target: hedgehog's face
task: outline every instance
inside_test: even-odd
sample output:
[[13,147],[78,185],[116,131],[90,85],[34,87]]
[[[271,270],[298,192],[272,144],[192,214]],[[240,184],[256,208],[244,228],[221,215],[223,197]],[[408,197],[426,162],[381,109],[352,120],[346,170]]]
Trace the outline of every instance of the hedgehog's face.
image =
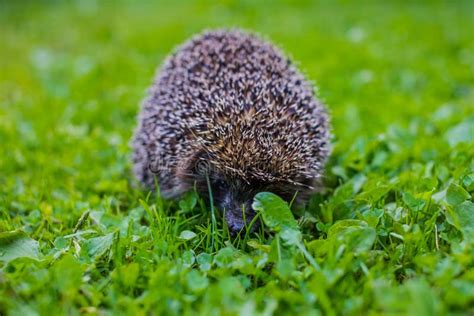
[[[263,191],[269,191],[279,195],[285,199],[291,199],[295,192],[294,190],[281,190],[278,184],[267,183],[255,181],[249,182],[234,177],[230,177],[220,174],[211,174],[198,179],[197,184],[198,193],[205,198],[209,198],[209,189],[207,184],[209,180],[213,201],[216,206],[224,215],[229,230],[233,235],[237,235],[238,233],[247,229],[254,232],[258,226],[258,221],[254,221],[256,213],[252,208],[253,199],[256,194]],[[288,189],[288,185],[284,187]]]
[[254,195],[258,192],[258,187],[237,179],[222,177],[216,177],[210,180],[214,200],[217,206],[224,214],[229,230],[232,234],[236,234],[245,228],[254,231],[257,225],[255,224],[250,227],[255,216],[255,212],[251,207]]
[[253,231],[258,226],[255,224],[250,227],[250,225],[255,216],[255,212],[251,207],[254,195],[259,192],[260,186],[253,185],[234,178],[230,178],[220,174],[212,174],[208,175],[203,175],[200,179],[196,179],[198,192],[203,197],[209,198],[209,189],[207,184],[208,178],[213,201],[217,208],[223,213],[230,232],[235,235],[244,229],[248,228]]
[[[210,158],[205,155],[198,155],[191,159],[185,174],[190,188],[195,183],[198,194],[210,202],[211,194],[213,202],[217,209],[223,213],[230,232],[235,235],[245,229],[249,229],[254,232],[258,226],[258,222],[254,220],[256,213],[252,208],[253,199],[257,193],[265,191],[275,193],[285,200],[289,201],[293,199],[297,193],[298,201],[301,202],[305,200],[311,183],[311,179],[295,179],[296,181],[274,182],[265,181],[251,176],[244,178],[238,176],[239,172],[227,170],[231,168],[215,167]],[[295,186],[294,183],[300,183],[302,186]],[[223,169],[228,172],[222,172]]]
[[250,228],[252,231],[256,229],[257,224],[250,225],[255,217],[255,212],[251,207],[255,194],[264,190],[264,185],[253,183],[249,183],[236,177],[225,174],[211,164],[209,158],[205,155],[197,155],[191,159],[182,174],[182,179],[186,179],[189,188],[194,185],[199,195],[209,202],[212,194],[212,200],[217,209],[223,213],[230,232],[235,235],[246,228]]

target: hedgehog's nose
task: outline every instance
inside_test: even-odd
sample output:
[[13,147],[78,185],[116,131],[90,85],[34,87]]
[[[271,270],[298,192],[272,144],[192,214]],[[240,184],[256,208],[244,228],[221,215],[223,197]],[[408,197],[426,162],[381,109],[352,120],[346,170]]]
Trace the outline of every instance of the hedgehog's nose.
[[254,232],[257,225],[252,225],[250,228],[250,225],[256,213],[250,208],[245,208],[245,212],[242,207],[240,208],[233,209],[226,211],[225,216],[226,221],[230,232],[233,236],[235,236],[249,227],[250,232]]
[[[237,235],[238,233],[242,231],[245,226],[245,224],[240,210],[230,210],[225,212],[225,217],[229,231],[233,236]],[[238,212],[240,211],[240,215]]]

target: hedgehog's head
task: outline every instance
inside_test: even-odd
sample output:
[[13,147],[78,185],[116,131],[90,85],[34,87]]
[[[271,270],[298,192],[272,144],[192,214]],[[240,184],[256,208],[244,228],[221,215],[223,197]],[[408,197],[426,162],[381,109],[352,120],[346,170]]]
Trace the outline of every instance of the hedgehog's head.
[[214,167],[212,163],[208,160],[201,159],[194,164],[193,169],[188,171],[188,175],[192,175],[192,180],[194,183],[198,194],[210,202],[212,201],[217,209],[222,212],[230,232],[235,235],[247,228],[254,230],[257,226],[256,224],[250,225],[255,216],[255,212],[251,207],[254,195],[263,189],[262,183],[244,181],[244,179]]
[[187,134],[188,155],[182,170],[188,186],[195,184],[200,195],[209,198],[211,193],[215,205],[224,213],[230,231],[236,233],[250,224],[256,215],[251,206],[256,193],[264,191],[273,192],[289,202],[297,194],[298,201],[302,201],[308,196],[320,174],[321,167],[326,157],[326,138],[321,132],[308,130],[304,121],[298,117],[294,111],[268,107],[264,107],[257,112],[254,107],[239,110],[232,108],[226,112],[226,108],[219,110],[216,106],[213,113],[217,116],[208,123],[194,127]]
[[307,192],[310,192],[308,185],[297,184],[270,178],[252,176],[252,172],[242,173],[237,170],[227,170],[213,165],[214,160],[199,160],[192,171],[194,182],[199,195],[210,201],[212,193],[212,200],[217,209],[222,212],[230,232],[234,235],[246,230],[255,231],[259,224],[257,220],[253,221],[257,213],[252,208],[253,199],[257,193],[265,191],[272,192],[289,201],[297,194],[299,199],[303,197]]
[[217,208],[223,212],[226,222],[231,233],[236,234],[246,228],[253,230],[258,226],[256,224],[252,225],[251,224],[255,216],[255,212],[251,207],[254,195],[259,191],[259,185],[257,184],[247,183],[241,179],[233,177],[228,177],[222,174],[214,173],[215,174],[210,174],[209,181],[211,191]]

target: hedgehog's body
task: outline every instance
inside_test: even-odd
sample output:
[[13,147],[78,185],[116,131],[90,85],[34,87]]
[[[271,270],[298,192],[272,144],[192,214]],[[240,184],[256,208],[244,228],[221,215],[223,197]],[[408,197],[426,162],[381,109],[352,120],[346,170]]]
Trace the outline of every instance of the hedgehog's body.
[[255,36],[238,31],[213,31],[197,36],[180,47],[164,64],[143,106],[134,140],[134,170],[138,179],[148,187],[153,187],[156,176],[163,195],[169,198],[176,197],[195,186],[200,193],[206,195],[208,191],[208,180],[217,205],[225,213],[230,229],[236,231],[243,227],[242,208],[244,204],[248,220],[254,216],[250,206],[254,193],[261,191],[272,191],[287,198],[311,192],[313,185],[320,177],[329,149],[327,116],[323,107],[315,98],[312,87],[279,50]]

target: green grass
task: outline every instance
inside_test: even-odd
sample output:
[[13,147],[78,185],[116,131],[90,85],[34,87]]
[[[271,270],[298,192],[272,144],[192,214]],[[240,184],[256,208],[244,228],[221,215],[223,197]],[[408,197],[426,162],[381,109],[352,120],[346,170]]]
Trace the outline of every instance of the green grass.
[[[153,3],[74,1],[54,2],[20,1],[0,1],[0,315],[105,314],[262,314],[398,314],[474,314],[474,36],[474,6],[471,0],[427,3],[368,2],[364,5],[344,1],[300,2],[213,1]],[[318,85],[320,97],[328,104],[332,117],[334,151],[327,168],[325,190],[313,197],[307,208],[295,211],[298,225],[285,226],[292,218],[269,217],[264,220],[271,233],[229,238],[218,215],[215,231],[210,212],[193,192],[179,202],[163,201],[159,196],[138,190],[131,174],[128,147],[140,101],[157,67],[174,46],[202,29],[224,26],[239,26],[262,33],[283,48]],[[262,214],[287,208],[283,201],[259,201]]]

